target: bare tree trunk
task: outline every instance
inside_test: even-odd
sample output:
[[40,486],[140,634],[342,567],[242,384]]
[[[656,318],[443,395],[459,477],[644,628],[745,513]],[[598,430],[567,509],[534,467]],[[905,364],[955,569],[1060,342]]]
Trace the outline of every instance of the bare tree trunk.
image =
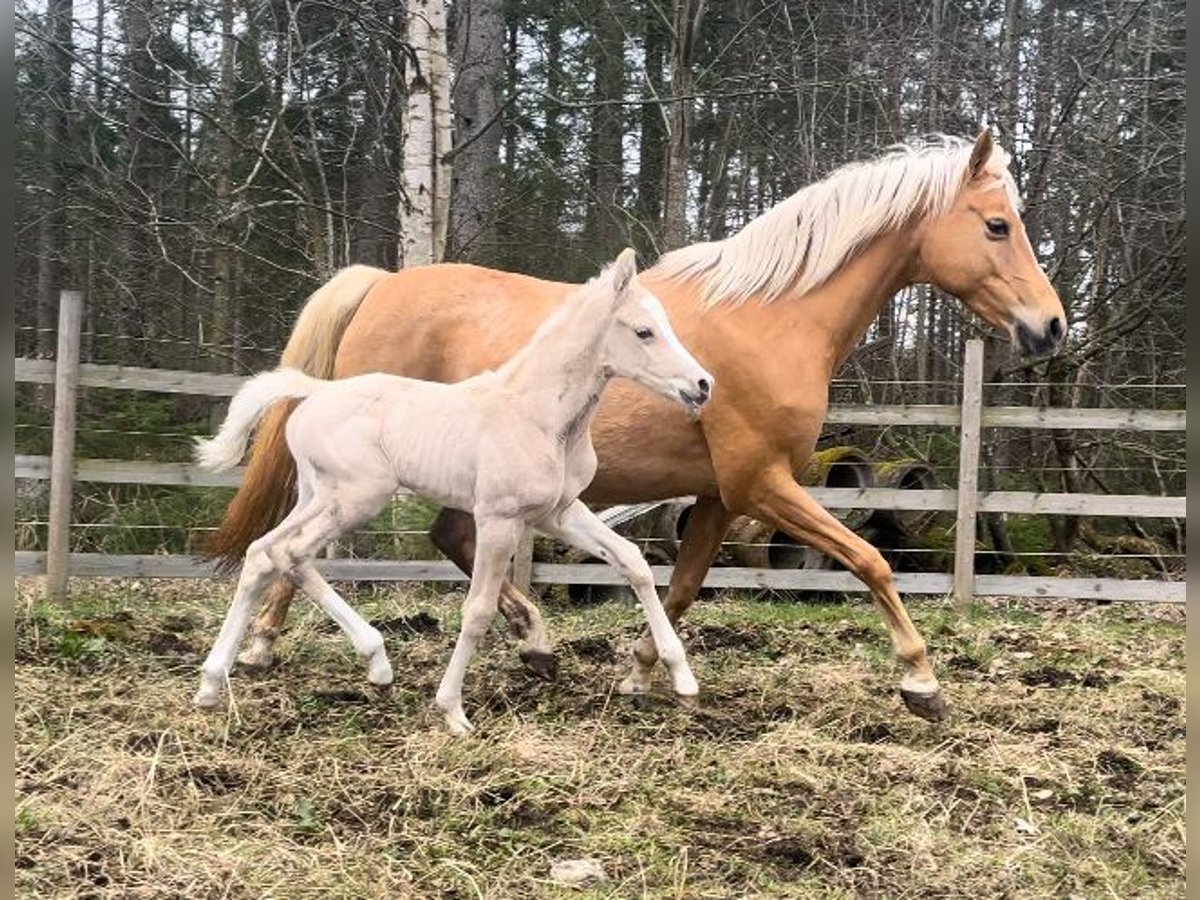
[[449,196],[448,169],[440,158],[449,148],[449,110],[445,36],[445,12],[443,0],[412,0],[408,10],[408,41],[414,53],[407,76],[407,106],[403,132],[403,172],[398,216],[400,228],[399,262],[403,267],[438,262],[443,257]]
[[591,189],[585,224],[588,248],[602,259],[612,258],[623,241],[622,231],[616,208],[619,203],[623,179],[623,117],[621,104],[624,88],[623,30],[613,11],[606,10],[596,19],[589,48],[595,73],[589,160],[589,180]]
[[694,88],[691,66],[695,45],[704,11],[704,0],[676,0],[673,28],[671,59],[671,89],[672,97],[670,138],[665,170],[663,211],[663,247],[668,250],[680,247],[687,242],[687,202],[692,113],[694,103],[691,98]]
[[42,211],[38,228],[37,315],[36,354],[40,357],[54,356],[59,291],[74,286],[63,283],[68,268],[61,262],[68,252],[66,227],[63,167],[63,157],[69,138],[69,111],[71,107],[72,0],[50,0],[47,10],[47,38],[44,48],[44,75],[47,100],[42,133]]
[[351,261],[387,268],[393,264],[396,187],[388,166],[388,145],[398,121],[394,109],[397,92],[389,51],[399,41],[398,28],[394,16],[401,16],[387,0],[376,0],[373,7],[381,31],[369,34],[363,57],[362,70],[365,87],[364,120],[361,157],[356,166],[356,189],[359,200],[356,209],[349,211],[355,220]]
[[666,129],[662,102],[666,88],[664,73],[667,27],[662,10],[658,4],[652,3],[647,5],[644,17],[643,45],[646,86],[646,102],[642,104],[637,189],[638,219],[654,251],[659,250],[658,244],[662,211],[663,171]]
[[217,134],[215,188],[218,226],[216,230],[213,254],[213,296],[211,340],[214,346],[214,368],[219,371],[233,371],[236,366],[234,355],[227,346],[233,343],[233,234],[230,197],[230,173],[234,160],[232,130],[235,126],[234,108],[235,78],[235,48],[233,30],[234,0],[221,0],[221,23],[220,78],[218,92],[218,118],[222,126]]
[[502,130],[499,120],[501,90],[505,73],[505,27],[502,0],[457,0],[454,11],[452,52],[457,74],[453,89],[455,146],[460,148],[452,162],[453,180],[450,213],[451,244],[455,257],[463,259],[480,259],[496,245],[496,219],[499,211],[500,183],[497,176]]

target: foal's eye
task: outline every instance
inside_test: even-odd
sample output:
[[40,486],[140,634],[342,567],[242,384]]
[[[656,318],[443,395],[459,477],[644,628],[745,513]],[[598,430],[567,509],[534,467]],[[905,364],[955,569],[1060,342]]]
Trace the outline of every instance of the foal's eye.
[[998,238],[1003,238],[1009,236],[1009,225],[1007,221],[1001,218],[994,218],[986,220],[986,226],[988,231],[989,237]]
[[635,334],[641,341],[649,341],[654,337],[654,333],[652,329],[645,327],[640,327],[635,329]]

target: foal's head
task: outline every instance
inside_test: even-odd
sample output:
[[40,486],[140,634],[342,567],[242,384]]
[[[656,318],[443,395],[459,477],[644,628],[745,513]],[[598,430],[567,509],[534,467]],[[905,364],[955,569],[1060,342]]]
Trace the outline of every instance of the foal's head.
[[960,297],[966,305],[990,324],[1008,333],[1020,350],[1029,355],[1055,351],[1065,338],[1066,318],[1057,293],[1036,260],[1020,216],[1015,184],[1007,168],[1007,154],[993,144],[991,133],[985,129],[974,143],[958,194],[946,212],[923,222],[919,237],[920,278]]
[[601,351],[601,365],[612,375],[631,379],[696,411],[708,401],[714,385],[714,377],[702,367],[682,344],[674,333],[661,302],[641,285],[637,276],[635,250],[627,249],[588,286],[599,290],[609,323]]

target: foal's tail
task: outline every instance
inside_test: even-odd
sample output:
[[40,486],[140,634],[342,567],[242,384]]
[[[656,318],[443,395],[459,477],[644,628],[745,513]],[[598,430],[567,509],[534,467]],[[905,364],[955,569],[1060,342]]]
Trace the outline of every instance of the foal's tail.
[[195,453],[198,464],[203,468],[215,471],[227,470],[237,465],[243,458],[249,438],[268,408],[281,400],[307,397],[330,382],[312,377],[292,368],[280,368],[256,376],[244,384],[232,398],[227,415],[217,434],[210,439],[197,439]]
[[[284,429],[294,403],[283,402],[266,412],[257,430],[240,488],[228,507],[218,529],[210,537],[203,550],[205,556],[217,560],[219,570],[229,572],[240,564],[250,543],[275,525],[288,509],[294,497],[295,466],[285,440]],[[369,290],[389,273],[383,269],[362,265],[353,265],[342,270],[312,294],[301,312],[282,355],[281,365],[321,378],[332,378],[339,344],[345,331]]]

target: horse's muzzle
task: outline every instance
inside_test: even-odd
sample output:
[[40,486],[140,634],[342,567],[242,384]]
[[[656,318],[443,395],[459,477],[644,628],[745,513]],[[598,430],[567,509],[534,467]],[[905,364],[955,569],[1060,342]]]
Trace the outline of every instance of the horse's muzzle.
[[1045,327],[1040,333],[1032,329],[1022,321],[1017,322],[1014,333],[1014,340],[1023,355],[1036,357],[1052,355],[1062,346],[1065,335],[1065,328],[1061,318],[1055,316],[1049,320]]

